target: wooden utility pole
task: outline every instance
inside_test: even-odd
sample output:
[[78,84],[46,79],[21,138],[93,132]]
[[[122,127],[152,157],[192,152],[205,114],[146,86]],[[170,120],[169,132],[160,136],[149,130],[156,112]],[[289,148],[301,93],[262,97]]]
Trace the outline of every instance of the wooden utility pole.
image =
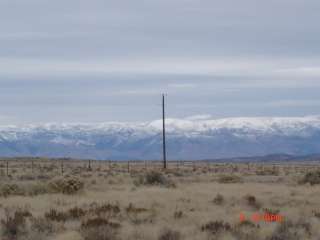
[[64,172],[64,161],[65,160],[61,159],[61,173],[63,176]]
[[163,123],[163,168],[166,169],[167,167],[166,150],[166,140],[165,123],[165,96],[163,93],[162,98],[162,107]]
[[7,159],[6,164],[6,174],[8,178],[9,175],[9,162]]
[[89,160],[88,163],[88,170],[91,171],[92,170],[91,165],[91,160]]

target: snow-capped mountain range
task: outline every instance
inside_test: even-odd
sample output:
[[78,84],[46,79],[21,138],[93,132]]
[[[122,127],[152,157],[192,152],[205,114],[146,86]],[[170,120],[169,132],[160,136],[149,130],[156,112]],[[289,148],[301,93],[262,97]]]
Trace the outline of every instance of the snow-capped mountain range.
[[[320,153],[320,116],[285,118],[236,118],[212,119],[207,116],[199,116],[182,119],[166,119],[168,159],[183,159],[187,160],[258,156],[273,154],[307,155]],[[132,123],[123,123],[113,122],[94,124],[59,124],[53,123],[47,124],[16,126],[12,125],[6,126],[0,126],[0,156],[4,157],[23,156],[40,156],[122,160],[135,159],[150,159],[154,160],[161,159],[162,149],[162,120],[157,120],[152,122]]]

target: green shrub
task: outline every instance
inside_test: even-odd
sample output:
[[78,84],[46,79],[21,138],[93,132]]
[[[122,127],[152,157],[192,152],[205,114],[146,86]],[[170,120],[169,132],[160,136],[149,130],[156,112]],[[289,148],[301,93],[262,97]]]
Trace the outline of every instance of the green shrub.
[[29,183],[15,184],[11,183],[7,183],[1,186],[0,187],[0,196],[9,197],[7,196],[22,195],[26,195],[33,196],[37,195],[44,194],[48,193],[49,191],[47,184],[39,183],[27,182]]
[[34,196],[42,194],[45,194],[49,192],[49,189],[47,184],[38,183],[27,185],[25,190],[27,195]]
[[6,197],[12,195],[24,195],[24,192],[25,194],[23,187],[22,189],[19,185],[15,184],[12,184],[8,183],[3,185],[0,187],[0,196],[2,196]]
[[267,169],[259,170],[256,171],[256,175],[261,176],[278,176],[279,174],[279,170],[275,168],[271,169]]
[[242,181],[241,177],[234,175],[223,175],[219,177],[218,180],[219,183],[241,183]]
[[84,182],[77,178],[73,177],[64,177],[56,179],[55,179],[50,182],[49,185],[49,186],[53,191],[54,192],[66,194],[74,194],[78,192],[84,188]]
[[145,176],[145,178],[146,184],[153,185],[165,185],[167,183],[167,179],[166,178],[162,173],[153,171],[152,172],[148,172]]
[[143,175],[139,175],[134,181],[134,183],[136,186],[143,185],[155,185],[169,187],[175,187],[175,185],[173,181],[169,179],[164,175],[160,172],[154,171],[150,171],[152,172],[147,172],[147,173]]

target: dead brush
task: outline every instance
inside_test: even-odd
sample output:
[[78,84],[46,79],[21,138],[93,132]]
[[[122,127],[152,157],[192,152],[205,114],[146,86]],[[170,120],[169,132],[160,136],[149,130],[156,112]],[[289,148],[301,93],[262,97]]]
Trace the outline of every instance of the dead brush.
[[277,227],[273,233],[272,234],[272,235],[267,237],[266,240],[289,240],[287,239],[294,240],[303,240],[311,237],[311,224],[302,220],[299,220],[295,223],[289,220],[283,222],[279,225]]
[[60,212],[55,209],[50,209],[49,211],[44,214],[45,219],[47,219],[51,221],[62,222],[66,222],[68,218],[68,214],[64,212]]
[[118,223],[112,222],[104,218],[97,217],[95,218],[89,219],[81,223],[80,232],[84,240],[118,240],[119,228],[122,226]]
[[67,211],[68,215],[71,219],[79,219],[84,216],[88,213],[88,211],[76,206],[77,207],[74,207],[70,209]]
[[315,172],[310,172],[306,173],[304,177],[299,182],[299,184],[305,184],[309,183],[312,186],[318,184],[320,184],[320,171],[313,171]]
[[81,228],[89,228],[102,226],[109,227],[116,229],[120,228],[120,223],[118,223],[112,222],[107,219],[99,217],[95,217],[97,218],[93,218],[83,221],[81,224]]
[[276,215],[280,213],[280,210],[278,209],[264,208],[262,209],[264,213],[272,215]]
[[174,171],[172,172],[173,176],[178,177],[184,177],[186,174],[184,172],[180,171]]
[[223,205],[225,200],[223,196],[224,195],[218,194],[217,194],[215,198],[214,198],[212,202],[217,205]]
[[248,220],[243,220],[245,221],[241,221],[237,226],[240,227],[244,227],[257,228],[255,227],[259,228],[259,225],[257,225]]
[[233,226],[231,230],[231,235],[240,240],[254,240],[259,239],[259,234],[260,226],[261,225],[252,223],[251,221],[245,220],[236,225]]
[[141,208],[135,207],[131,202],[128,207],[125,210],[126,214],[128,218],[133,224],[152,223],[154,219],[155,215],[155,211],[144,208]]
[[244,198],[245,202],[246,200],[247,205],[255,209],[259,209],[261,208],[261,204],[257,201],[256,197],[252,195],[248,195],[244,196]]
[[316,210],[313,210],[312,213],[313,216],[319,219],[320,219],[320,211]]
[[178,240],[182,239],[182,236],[180,232],[175,230],[171,230],[171,229],[166,228],[162,230],[159,235],[158,240]]
[[50,172],[54,171],[57,167],[53,164],[49,164],[51,165],[46,165],[42,167],[42,170],[46,172]]
[[28,207],[17,207],[15,210],[15,214],[17,214],[25,218],[27,218],[32,217],[32,213],[29,211]]
[[31,218],[30,221],[31,223],[30,228],[33,232],[42,233],[46,234],[47,235],[54,233],[56,230],[56,229],[52,221],[48,219],[41,217],[37,217],[35,218]]
[[108,219],[115,217],[121,212],[119,205],[117,204],[104,203],[100,204],[96,203],[92,203],[89,208],[88,212],[89,214],[98,216],[102,217],[102,216]]
[[217,237],[221,237],[226,235],[227,234],[231,236],[235,239],[242,240],[254,240],[259,239],[258,236],[258,231],[260,228],[260,226],[253,223],[247,220],[245,220],[236,225],[232,225],[226,222],[220,221],[213,221],[209,222],[201,227],[201,231],[206,232],[210,235]]
[[184,216],[183,211],[179,211],[177,209],[174,213],[174,219],[180,219]]
[[217,234],[225,232],[230,232],[231,230],[231,225],[222,221],[211,221],[201,226],[201,231],[203,232],[207,232],[211,234]]
[[20,212],[22,211],[18,210],[13,211],[7,208],[6,210],[5,208],[5,219],[0,220],[2,231],[1,235],[3,240],[14,240],[19,239],[19,237],[25,234],[26,234],[27,230],[26,225],[26,219],[29,215],[29,213],[24,212],[26,211]]

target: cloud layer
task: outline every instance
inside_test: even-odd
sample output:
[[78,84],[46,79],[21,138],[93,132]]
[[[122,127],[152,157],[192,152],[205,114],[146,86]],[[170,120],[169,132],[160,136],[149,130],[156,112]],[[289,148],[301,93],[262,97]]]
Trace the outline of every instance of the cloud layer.
[[9,0],[0,0],[0,47],[0,109],[1,123],[18,123],[60,121],[93,121],[120,120],[124,121],[149,120],[159,117],[159,97],[162,92],[168,93],[168,113],[174,117],[208,114],[218,117],[235,116],[289,116],[318,114],[319,105],[320,49],[318,45],[320,38],[320,2],[316,0],[271,0],[267,1],[245,0],[241,1],[231,0],[222,1],[212,0],[164,0],[142,1],[118,0],[67,1],[31,0],[27,1]]

